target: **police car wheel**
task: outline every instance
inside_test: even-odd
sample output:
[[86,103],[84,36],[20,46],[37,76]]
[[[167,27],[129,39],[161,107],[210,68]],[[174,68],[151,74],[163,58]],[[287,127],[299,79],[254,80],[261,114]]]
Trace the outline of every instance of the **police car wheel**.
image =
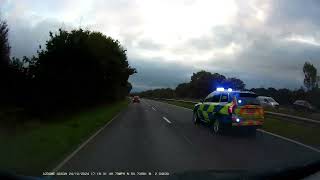
[[193,120],[194,124],[198,124],[199,123],[199,119],[196,112],[194,112],[193,115]]
[[221,131],[221,126],[219,121],[217,120],[215,120],[212,125],[212,133],[217,134],[219,134]]

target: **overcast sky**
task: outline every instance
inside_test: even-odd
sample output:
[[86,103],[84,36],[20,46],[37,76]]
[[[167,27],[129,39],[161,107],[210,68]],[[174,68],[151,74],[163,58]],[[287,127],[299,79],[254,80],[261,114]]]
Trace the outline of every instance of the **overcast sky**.
[[10,30],[9,38],[12,49],[11,55],[18,57],[34,55],[39,45],[44,43],[49,37],[49,31],[55,31],[60,27],[68,30],[74,28],[80,28],[99,31],[120,41],[127,50],[130,65],[136,68],[138,72],[129,79],[136,91],[164,87],[174,88],[177,84],[189,81],[192,73],[201,70],[220,73],[230,77],[238,77],[246,83],[248,88],[255,87],[297,88],[303,85],[302,67],[305,61],[311,61],[320,71],[320,1],[316,0],[258,0],[145,0],[45,0],[0,0],[0,15],[8,22]]

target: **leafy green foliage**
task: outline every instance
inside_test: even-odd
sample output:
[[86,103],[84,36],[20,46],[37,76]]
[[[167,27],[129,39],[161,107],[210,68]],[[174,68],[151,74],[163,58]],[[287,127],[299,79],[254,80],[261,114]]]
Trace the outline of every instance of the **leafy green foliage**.
[[[106,36],[99,32],[84,31],[80,29],[69,32],[61,29],[55,34],[50,32],[50,37],[44,49],[39,48],[36,56],[30,58],[24,57],[22,59],[14,58],[8,61],[5,59],[9,57],[8,44],[6,40],[1,46],[1,62],[7,62],[5,66],[0,66],[7,71],[5,76],[0,77],[8,77],[4,82],[3,78],[1,83],[5,84],[6,91],[1,93],[1,98],[7,98],[5,104],[11,104],[27,108],[33,112],[41,112],[45,113],[55,111],[59,111],[68,107],[75,108],[107,101],[110,102],[124,98],[133,87],[128,81],[129,76],[137,72],[135,69],[130,67],[127,60],[126,51],[118,41]],[[0,36],[7,35],[8,30],[6,24],[2,23]],[[0,37],[0,43],[2,39],[8,39],[5,37]]]
[[8,66],[10,58],[10,48],[8,40],[8,31],[9,31],[7,23],[4,20],[3,22],[0,18],[0,66],[2,71],[0,72],[3,72],[3,68],[6,68]]
[[78,104],[95,102],[100,99],[116,100],[125,96],[128,92],[127,81],[130,75],[135,74],[135,69],[131,68],[128,63],[126,55],[126,50],[122,47],[118,41],[106,36],[101,33],[97,32],[84,31],[81,29],[68,32],[60,29],[58,33],[54,35],[50,32],[50,38],[46,45],[46,49],[42,50],[38,53],[38,57],[35,64],[35,80],[39,83],[38,93],[42,99],[53,105],[60,104],[69,104],[73,106]]
[[5,97],[5,93],[6,95],[9,91],[9,89],[7,87],[9,83],[8,74],[9,66],[9,62],[10,48],[8,42],[8,28],[6,22],[0,20],[0,79],[1,83],[0,94],[1,95],[0,100],[1,102],[5,102],[7,101],[7,97]]
[[303,67],[304,79],[304,84],[307,89],[310,90],[317,88],[318,88],[318,83],[317,70],[314,66],[314,65],[308,62],[305,62],[305,63]]
[[138,95],[142,97],[146,97],[163,98],[174,98],[176,97],[175,92],[173,89],[169,88],[165,88],[161,89],[149,90],[139,93],[135,94],[136,95]]
[[21,89],[20,92],[18,90],[23,83],[24,78],[23,71],[23,64],[18,59],[14,58],[10,61],[10,48],[8,38],[8,33],[9,31],[8,26],[6,22],[0,20],[0,80],[1,84],[0,93],[0,105],[2,106],[6,104],[7,105],[12,105],[16,103],[20,98],[21,94]]
[[222,82],[224,82],[226,78],[224,76],[217,73],[212,74],[212,73],[204,71],[200,71],[198,72],[193,74],[191,78],[190,85],[192,96],[196,98],[201,98],[207,96],[208,94],[216,89],[216,87],[221,86]]
[[190,93],[190,84],[188,83],[182,83],[178,85],[175,90],[177,96],[182,98],[186,97],[190,97],[191,96]]

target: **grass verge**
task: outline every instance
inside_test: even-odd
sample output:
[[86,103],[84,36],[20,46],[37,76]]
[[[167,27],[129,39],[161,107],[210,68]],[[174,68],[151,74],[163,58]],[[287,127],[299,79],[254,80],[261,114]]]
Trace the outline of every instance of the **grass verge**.
[[[278,119],[277,117],[271,116],[266,116],[264,126],[261,128],[263,129],[270,132],[289,138],[303,143],[317,147],[320,147],[320,128],[318,125],[314,125],[303,123],[296,122],[285,120]],[[191,109],[193,109],[194,105],[195,104],[190,103],[173,101],[168,101],[160,100],[163,102],[175,105],[180,106]]]
[[307,118],[315,120],[319,120],[320,122],[320,113],[318,112],[314,112],[302,111],[298,111],[292,108],[288,107],[281,107],[278,109],[266,109],[266,111],[270,111],[279,113],[288,114],[300,117]]
[[26,175],[41,175],[43,171],[50,170],[56,165],[67,155],[71,152],[97,130],[109,121],[124,108],[128,106],[128,99],[111,104],[103,105],[74,114],[61,117],[52,117],[51,121],[44,122],[32,120],[17,126],[12,133],[0,133],[0,153],[2,157],[0,159],[0,170]]

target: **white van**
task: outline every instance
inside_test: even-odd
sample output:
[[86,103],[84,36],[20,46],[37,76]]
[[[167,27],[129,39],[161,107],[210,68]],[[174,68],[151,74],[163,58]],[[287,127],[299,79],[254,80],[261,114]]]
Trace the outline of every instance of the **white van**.
[[272,97],[262,96],[258,96],[257,98],[259,101],[262,107],[267,108],[273,108],[278,109],[279,107],[279,103],[275,101]]

